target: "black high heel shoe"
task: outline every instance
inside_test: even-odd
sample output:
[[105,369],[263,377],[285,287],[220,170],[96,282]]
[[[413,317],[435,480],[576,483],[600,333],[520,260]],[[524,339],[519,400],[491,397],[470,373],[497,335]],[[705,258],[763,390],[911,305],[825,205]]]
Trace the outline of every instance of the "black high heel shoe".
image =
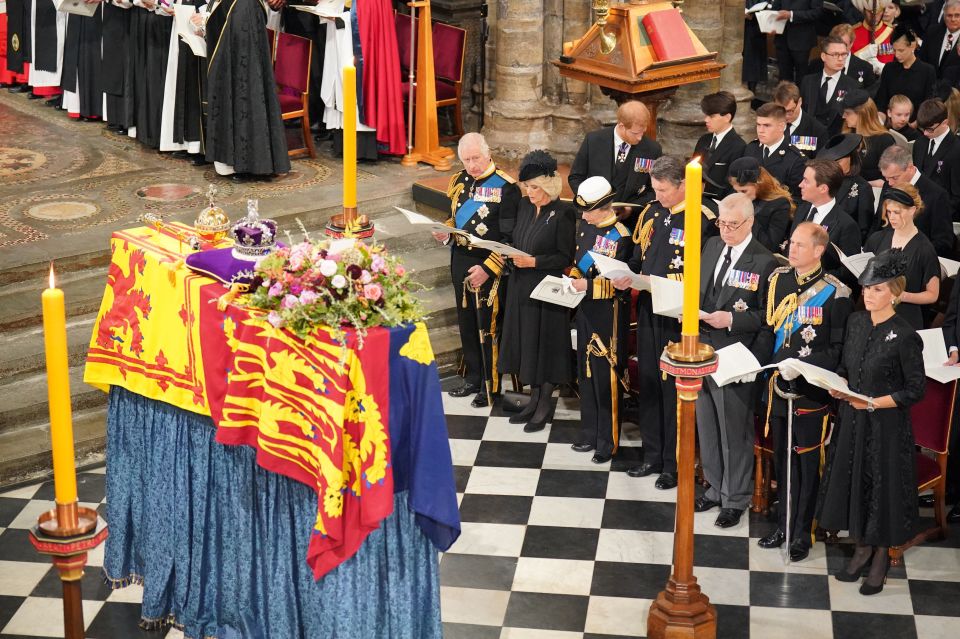
[[863,569],[871,560],[874,554],[874,549],[870,546],[862,546],[858,545],[854,555],[848,563],[845,569],[840,571],[835,574],[835,579],[841,582],[853,583],[859,580]]
[[553,400],[552,394],[555,387],[553,384],[543,383],[540,388],[540,394],[537,401],[535,410],[530,419],[524,427],[524,432],[531,433],[543,430],[548,422],[552,421],[556,406]]
[[531,433],[540,431],[544,429],[547,423],[552,423],[555,411],[556,405],[551,403],[550,406],[549,411],[544,414],[540,419],[533,418],[523,428],[524,432]]
[[[886,582],[890,561],[889,555],[886,548],[879,547],[875,550],[871,565],[871,569],[861,585],[859,590],[860,594],[867,596],[873,595],[882,591]],[[883,559],[878,559],[881,555]]]

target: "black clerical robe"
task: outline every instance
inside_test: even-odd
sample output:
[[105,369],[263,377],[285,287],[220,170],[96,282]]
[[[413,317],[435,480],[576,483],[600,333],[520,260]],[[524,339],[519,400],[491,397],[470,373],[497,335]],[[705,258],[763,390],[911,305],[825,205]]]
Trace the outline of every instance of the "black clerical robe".
[[76,93],[79,100],[79,115],[83,117],[103,118],[103,89],[101,81],[101,69],[102,7],[98,6],[93,16],[84,16],[72,13],[68,17],[60,86],[63,90]]

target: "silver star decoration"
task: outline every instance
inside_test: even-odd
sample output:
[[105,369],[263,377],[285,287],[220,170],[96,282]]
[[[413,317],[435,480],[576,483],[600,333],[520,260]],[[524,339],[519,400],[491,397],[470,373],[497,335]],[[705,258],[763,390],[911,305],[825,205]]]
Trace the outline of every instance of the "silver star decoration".
[[803,340],[807,343],[811,342],[815,339],[816,335],[816,331],[811,325],[807,325],[801,332],[801,336]]
[[481,219],[485,219],[489,214],[489,210],[487,206],[483,205],[478,209],[477,213]]
[[897,334],[892,330],[885,336],[885,341],[889,342],[897,338]]
[[748,305],[742,298],[737,300],[733,305],[733,309],[738,312],[743,312],[748,310]]
[[807,344],[799,349],[798,355],[801,359],[808,356],[812,354],[812,350]]
[[683,261],[682,256],[678,255],[672,259],[670,264],[673,269],[677,270],[681,269],[683,265]]
[[476,226],[476,231],[480,237],[484,236],[488,230],[488,228],[484,223],[480,223],[480,224]]
[[671,223],[670,218],[668,215],[667,217],[665,217],[663,222],[665,226],[670,226]]

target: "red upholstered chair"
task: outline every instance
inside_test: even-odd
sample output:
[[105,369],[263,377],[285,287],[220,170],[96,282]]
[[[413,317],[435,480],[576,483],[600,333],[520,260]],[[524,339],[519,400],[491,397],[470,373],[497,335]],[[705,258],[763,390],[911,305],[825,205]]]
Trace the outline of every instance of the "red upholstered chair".
[[[434,56],[436,107],[454,107],[453,126],[457,137],[463,135],[461,100],[466,38],[466,30],[439,22],[433,22],[432,33]],[[410,33],[411,25],[410,16],[395,12],[395,23],[401,71],[401,85],[405,103],[409,100]],[[414,28],[418,25],[418,20],[413,22]]]
[[944,539],[947,535],[947,525],[945,509],[945,496],[949,438],[957,387],[957,381],[944,384],[927,378],[925,397],[911,408],[911,418],[914,441],[920,449],[915,455],[919,493],[933,489],[935,507],[935,525],[918,533],[914,538],[902,546],[889,548],[891,563],[898,566],[902,561],[903,550],[931,539]]
[[290,157],[305,155],[314,158],[316,154],[310,129],[309,112],[309,83],[312,52],[312,42],[308,39],[286,33],[280,33],[276,41],[276,53],[274,70],[282,116],[282,120],[301,119],[305,147],[287,151]]

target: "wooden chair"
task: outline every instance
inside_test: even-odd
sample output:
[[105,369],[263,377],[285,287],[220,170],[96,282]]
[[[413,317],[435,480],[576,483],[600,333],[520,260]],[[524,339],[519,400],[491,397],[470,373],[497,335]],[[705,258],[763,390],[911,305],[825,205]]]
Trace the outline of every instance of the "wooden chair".
[[925,397],[911,409],[912,429],[915,443],[921,449],[915,454],[918,486],[918,492],[933,490],[934,497],[935,525],[918,533],[904,545],[890,548],[889,552],[892,566],[901,564],[904,550],[925,541],[944,539],[947,535],[945,500],[949,439],[957,387],[956,380],[946,385],[927,378]]
[[769,514],[770,506],[771,483],[773,455],[773,443],[772,438],[769,434],[765,434],[765,416],[756,415],[754,420],[755,430],[754,457],[755,457],[754,490],[751,502],[751,511],[765,515]]
[[[461,101],[466,38],[466,31],[457,27],[434,21],[431,28],[434,50],[435,84],[437,107],[453,107],[454,111],[453,119],[454,137],[460,137],[464,134]],[[395,24],[400,60],[402,90],[405,103],[410,99],[409,92],[410,40],[411,16],[396,12],[395,17]],[[414,29],[419,19],[413,22]]]
[[286,33],[280,33],[276,41],[276,50],[274,72],[283,121],[300,118],[305,146],[301,148],[288,150],[288,154],[291,158],[306,155],[312,158],[317,157],[310,128],[309,113],[309,84],[312,49],[312,42],[308,39]]

